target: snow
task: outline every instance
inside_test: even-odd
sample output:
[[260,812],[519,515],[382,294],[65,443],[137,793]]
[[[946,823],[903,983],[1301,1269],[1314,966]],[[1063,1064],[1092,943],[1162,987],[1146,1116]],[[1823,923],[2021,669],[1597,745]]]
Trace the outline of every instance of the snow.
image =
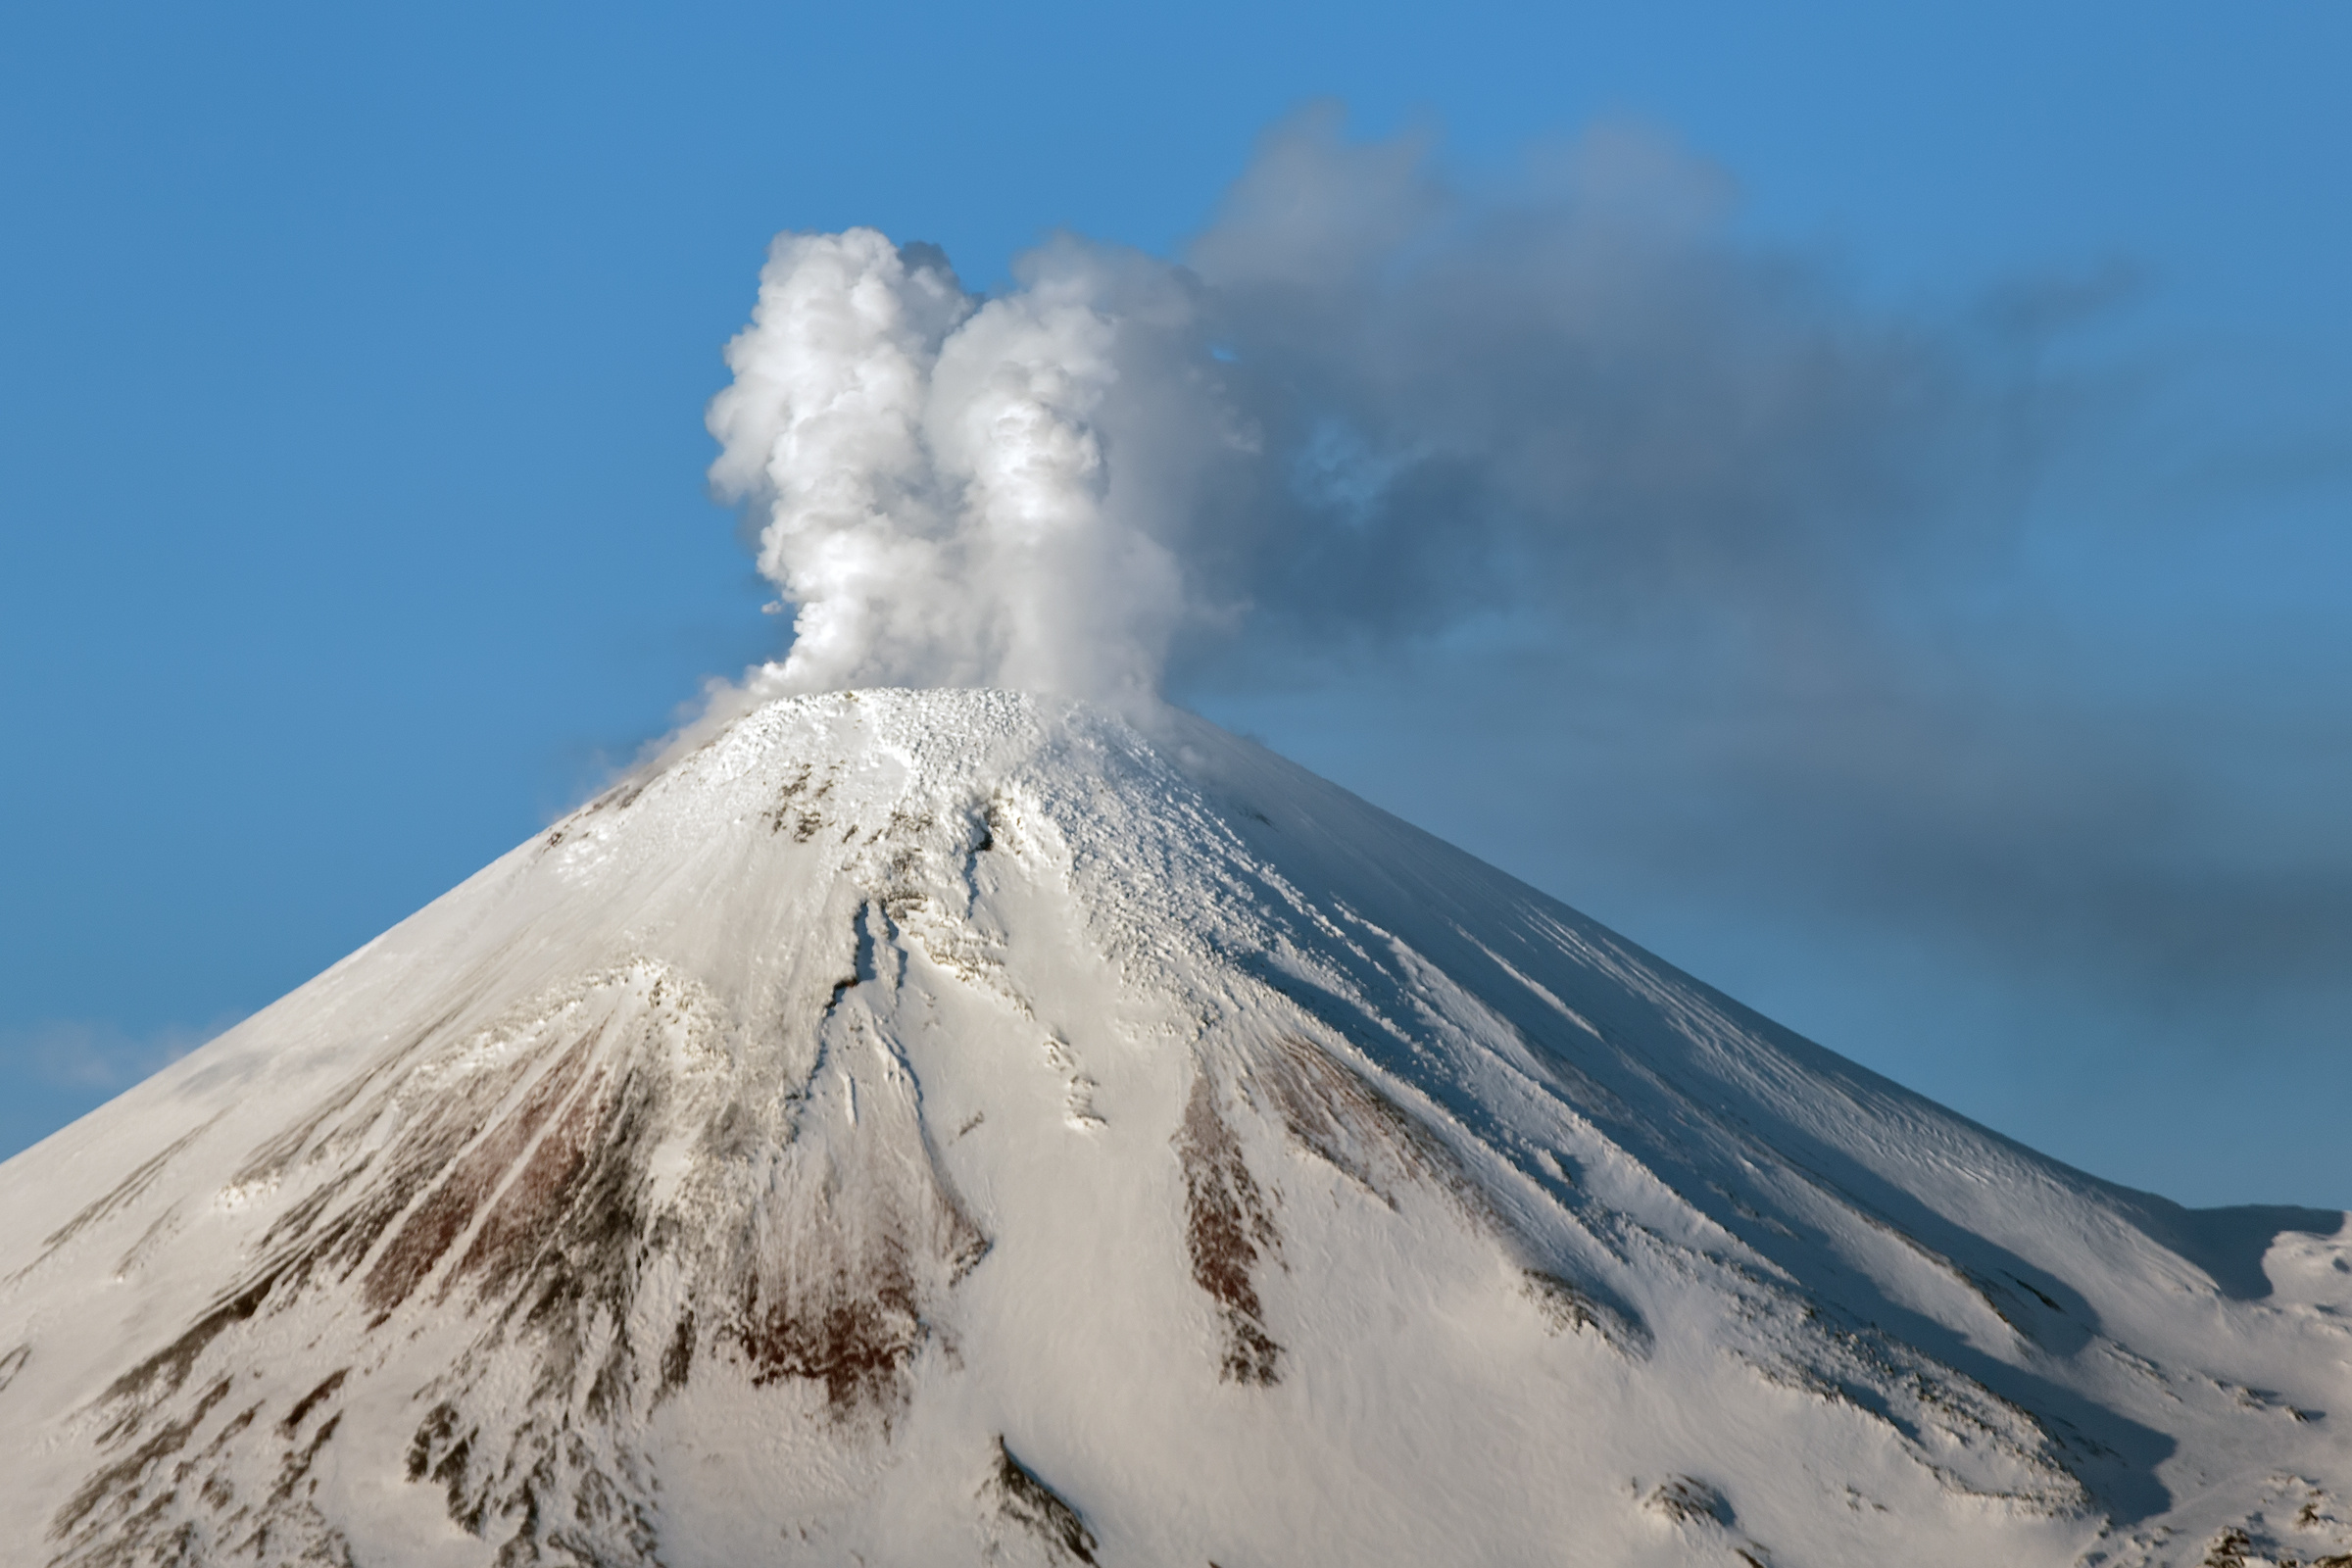
[[0,1497],[27,1562],[816,1563],[2115,1563],[2317,1560],[2352,1549],[2352,1464],[2338,1431],[2352,1366],[2352,1243],[2340,1213],[2282,1208],[2191,1212],[2050,1162],[1782,1030],[1535,891],[1203,721],[998,692],[883,690],[777,701],[575,813],[244,1025],[0,1170]]

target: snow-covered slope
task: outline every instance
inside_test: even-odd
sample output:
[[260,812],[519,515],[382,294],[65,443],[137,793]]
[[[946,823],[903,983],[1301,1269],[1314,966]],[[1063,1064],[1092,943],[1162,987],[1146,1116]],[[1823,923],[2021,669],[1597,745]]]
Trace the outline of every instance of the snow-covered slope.
[[2352,1248],[2334,1211],[2187,1211],[2041,1158],[1787,1033],[1513,880],[1248,744],[1176,713],[1144,733],[1105,712],[1004,693],[878,691],[778,702],[569,817],[252,1021],[0,1170],[0,1558],[10,1563],[830,1564],[2034,1563],[2313,1560],[2352,1550]]

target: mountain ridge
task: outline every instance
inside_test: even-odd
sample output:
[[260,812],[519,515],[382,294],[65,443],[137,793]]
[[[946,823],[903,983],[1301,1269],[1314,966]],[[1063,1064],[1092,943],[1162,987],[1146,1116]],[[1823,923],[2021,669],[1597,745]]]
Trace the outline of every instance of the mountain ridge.
[[1525,885],[1190,714],[1119,715],[1013,693],[864,691],[766,704],[580,808],[259,1016],[0,1170],[0,1421],[27,1436],[0,1495],[48,1533],[33,1562],[472,1562],[989,1561],[1822,1560],[2193,1562],[2238,1530],[2244,1559],[2343,1553],[2346,1254],[2339,1212],[2186,1209],[2076,1173],[1789,1034]]

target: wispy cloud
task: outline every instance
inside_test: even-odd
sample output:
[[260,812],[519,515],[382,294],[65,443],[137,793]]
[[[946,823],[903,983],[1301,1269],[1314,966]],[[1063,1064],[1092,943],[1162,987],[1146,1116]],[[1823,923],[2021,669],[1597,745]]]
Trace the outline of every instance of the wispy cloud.
[[19,1078],[57,1090],[89,1095],[110,1095],[125,1089],[193,1052],[239,1021],[236,1016],[224,1016],[203,1026],[169,1025],[137,1032],[106,1020],[59,1019],[0,1031],[0,1056]]

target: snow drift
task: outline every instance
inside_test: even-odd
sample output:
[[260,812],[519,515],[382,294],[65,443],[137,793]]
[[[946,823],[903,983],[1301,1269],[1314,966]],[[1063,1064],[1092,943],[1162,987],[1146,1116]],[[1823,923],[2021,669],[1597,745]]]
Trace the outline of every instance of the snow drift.
[[886,690],[775,701],[577,812],[217,1043],[0,1169],[0,1505],[19,1528],[0,1558],[91,1568],[101,1564],[1384,1563],[2312,1563],[2351,1551],[2352,1255],[2339,1212],[2184,1209],[2065,1169],[1793,1037],[1523,885],[1202,721],[998,692]]

